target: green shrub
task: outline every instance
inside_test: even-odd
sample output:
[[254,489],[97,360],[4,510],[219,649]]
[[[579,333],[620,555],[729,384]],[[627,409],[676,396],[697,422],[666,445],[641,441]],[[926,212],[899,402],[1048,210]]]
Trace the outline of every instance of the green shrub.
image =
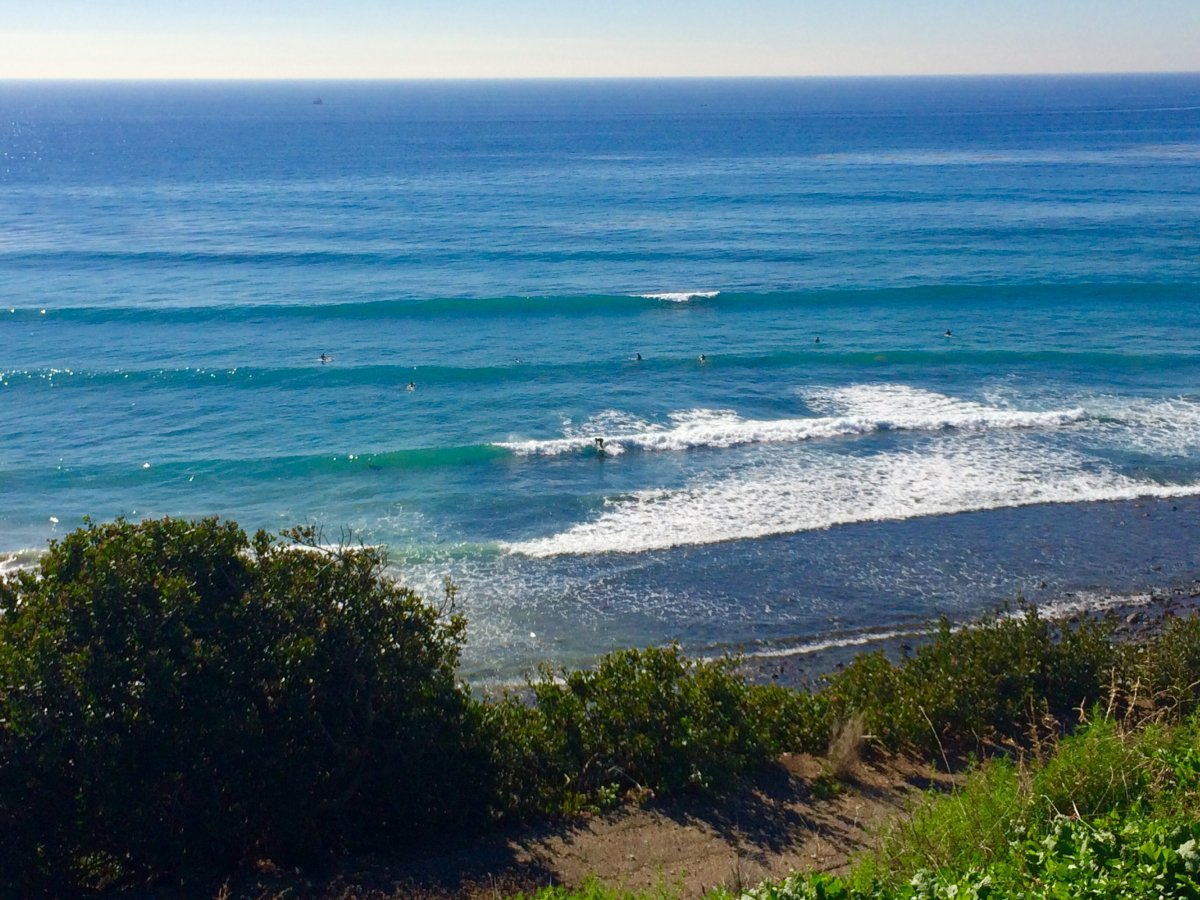
[[[90,525],[53,544],[37,569],[0,581],[0,890],[66,892],[265,856],[284,861],[378,847],[492,821],[612,806],[627,792],[666,794],[718,786],[786,751],[824,752],[838,723],[859,723],[879,743],[928,751],[985,749],[996,739],[1022,740],[1032,725],[1070,726],[1081,708],[1105,698],[1117,714],[1145,708],[1167,721],[1195,708],[1200,677],[1200,619],[1173,623],[1162,636],[1135,651],[1115,647],[1110,622],[1086,620],[1060,627],[1027,610],[959,630],[944,621],[928,643],[895,665],[880,653],[863,654],[813,692],[746,683],[733,660],[693,662],[674,647],[608,654],[590,672],[540,672],[525,697],[475,702],[455,677],[464,621],[426,604],[384,575],[384,558],[373,548],[322,550],[312,530],[293,531],[282,542],[212,519]],[[1200,744],[1194,724],[1133,742],[1102,722],[1061,745],[1060,755],[1033,774],[1034,792],[1003,762],[985,767],[960,795],[915,817],[907,842],[889,845],[895,871],[921,866],[993,864],[992,840],[1006,822],[1045,829],[1048,814],[1119,812],[1143,799],[1172,814],[1195,816],[1200,790]]]
[[1154,806],[1159,815],[1196,819],[1200,820],[1200,724],[1195,715],[1167,732],[1164,738],[1161,728],[1154,728],[1152,738],[1139,740],[1139,749],[1153,758],[1151,789]]
[[564,755],[561,740],[547,731],[547,720],[538,709],[520,698],[508,696],[483,703],[481,708],[482,734],[491,754],[492,802],[495,817],[522,820],[562,811],[571,760]]
[[261,532],[251,543],[235,523],[167,521],[89,525],[52,545],[36,570],[19,574],[0,585],[0,823],[5,839],[0,855],[6,877],[18,884],[66,887],[101,880],[141,879],[196,866],[227,863],[256,854],[288,859],[368,846],[428,828],[430,822],[471,823],[479,818],[475,710],[454,676],[464,622],[441,614],[383,575],[383,557],[371,548],[321,551],[311,530],[292,532],[293,543],[276,543]]
[[827,693],[792,689],[773,684],[749,686],[744,702],[746,719],[754,724],[773,755],[787,752],[820,753],[829,745],[834,729],[834,708]]
[[1112,623],[1085,620],[1070,628],[1059,628],[1030,608],[1017,616],[1002,615],[986,619],[971,628],[953,629],[944,618],[931,641],[895,667],[880,653],[862,655],[828,680],[827,691],[840,716],[862,713],[869,731],[890,746],[914,746],[935,754],[944,748],[971,749],[998,737],[1018,738],[1045,716],[1067,721],[1081,704],[1095,702],[1102,690],[1115,659],[1110,638]]
[[912,721],[903,721],[920,712],[920,702],[904,696],[905,687],[902,680],[902,669],[892,664],[881,651],[859,654],[842,670],[829,677],[820,693],[827,699],[831,712],[830,730],[825,742],[832,736],[832,718],[844,720],[856,713],[862,715],[867,731],[889,744],[895,745],[906,739],[899,736],[918,733]]
[[686,659],[676,647],[621,651],[604,656],[595,670],[557,673],[545,669],[531,685],[532,707],[524,708],[511,698],[493,704],[486,715],[493,724],[501,763],[502,794],[516,802],[521,810],[567,811],[614,802],[619,794],[630,789],[669,793],[715,785],[768,760],[785,729],[766,727],[760,718],[773,708],[767,695],[757,692],[734,672],[735,661],[697,662]]

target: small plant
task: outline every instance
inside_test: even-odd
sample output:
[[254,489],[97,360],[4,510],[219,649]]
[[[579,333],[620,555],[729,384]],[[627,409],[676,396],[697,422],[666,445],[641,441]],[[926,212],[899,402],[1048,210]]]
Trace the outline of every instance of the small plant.
[[818,801],[827,801],[833,799],[843,793],[845,787],[842,781],[829,771],[824,771],[813,779],[811,785],[812,796]]
[[1171,620],[1164,631],[1157,639],[1132,649],[1132,653],[1139,657],[1129,668],[1136,674],[1142,694],[1150,699],[1155,706],[1169,710],[1178,717],[1185,717],[1197,708],[1197,700],[1200,696],[1200,617]]
[[574,889],[561,886],[555,886],[544,888],[531,895],[520,893],[508,900],[677,900],[681,895],[680,888],[661,885],[648,892],[633,892],[625,889],[606,886],[597,878],[589,877],[580,888]]

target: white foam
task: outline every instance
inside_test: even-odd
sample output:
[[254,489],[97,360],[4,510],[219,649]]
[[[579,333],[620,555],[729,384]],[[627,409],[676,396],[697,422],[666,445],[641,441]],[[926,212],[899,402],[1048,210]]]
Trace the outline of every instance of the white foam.
[[649,293],[634,295],[643,298],[679,303],[685,303],[695,299],[709,299],[718,296],[720,292],[715,290],[710,291],[671,292]]
[[1120,594],[1082,592],[1066,596],[1038,605],[1038,610],[1043,618],[1059,620],[1086,613],[1102,613],[1117,609],[1149,605],[1157,599],[1153,593]]
[[31,548],[18,550],[0,554],[0,579],[18,571],[32,569],[36,566],[45,551]]
[[[815,640],[789,646],[764,648],[743,651],[742,656],[747,659],[777,659],[814,654],[831,650],[865,646],[876,643],[911,637],[916,638],[928,635],[932,631],[933,625],[886,631],[857,633],[843,637]],[[716,656],[705,656],[704,661],[714,661],[721,658]]]
[[618,454],[632,448],[642,452],[679,451],[704,448],[723,449],[752,444],[798,443],[810,440],[855,437],[886,431],[923,431],[1009,429],[1053,429],[1086,421],[1089,413],[1081,407],[1038,412],[988,406],[914,388],[871,384],[810,393],[809,402],[836,415],[768,420],[745,419],[730,410],[696,409],[673,413],[668,424],[653,424],[609,410],[561,438],[544,440],[511,440],[498,445],[519,455],[554,456],[576,453],[593,448],[596,437],[603,437],[605,453]]
[[1200,493],[1200,483],[1166,485],[1121,474],[1100,460],[1033,441],[1009,432],[983,435],[947,436],[918,450],[898,450],[870,455],[829,454],[802,447],[800,451],[766,453],[753,467],[698,481],[680,490],[643,490],[607,501],[605,510],[595,519],[574,526],[558,534],[508,545],[511,551],[539,558],[565,554],[632,553],[822,529],[839,525],[1040,504],[1180,496]]
[[1125,398],[1103,398],[1092,404],[1098,415],[1110,420],[1109,435],[1117,445],[1151,455],[1184,458],[1194,456],[1200,449],[1200,402],[1183,398],[1177,398],[1144,402],[1132,402]]
[[555,439],[531,440],[513,439],[495,445],[521,456],[558,456],[596,450],[596,437],[605,438],[604,451],[610,455],[619,455],[625,451],[625,447],[613,438],[619,435],[634,435],[653,432],[661,427],[619,410],[605,410],[587,419],[584,423],[577,425],[567,418],[563,422],[563,437]]

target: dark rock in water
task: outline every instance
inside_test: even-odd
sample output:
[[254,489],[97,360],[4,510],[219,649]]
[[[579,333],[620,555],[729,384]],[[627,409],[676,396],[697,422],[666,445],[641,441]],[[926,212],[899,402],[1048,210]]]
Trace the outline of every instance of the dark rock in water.
[[1133,625],[1137,623],[1141,620],[1141,615],[1137,612],[1131,612],[1124,619],[1126,625]]

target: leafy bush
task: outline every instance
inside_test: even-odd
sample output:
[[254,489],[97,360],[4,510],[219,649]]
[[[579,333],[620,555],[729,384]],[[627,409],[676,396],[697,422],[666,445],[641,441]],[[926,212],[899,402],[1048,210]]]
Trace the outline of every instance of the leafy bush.
[[290,534],[297,547],[259,534],[252,541],[233,523],[167,521],[89,525],[52,545],[36,571],[21,573],[0,584],[0,824],[4,873],[19,883],[68,885],[137,878],[261,854],[286,859],[363,847],[440,822],[473,822],[482,813],[469,772],[479,764],[471,700],[454,678],[464,622],[441,614],[382,575],[383,558],[373,548],[321,550],[311,529]]
[[1111,623],[1085,620],[1070,628],[1060,628],[1029,608],[1017,616],[1000,615],[970,628],[954,630],[944,618],[931,641],[895,667],[880,653],[862,655],[828,681],[827,692],[841,716],[861,712],[871,733],[890,746],[914,746],[935,753],[944,747],[971,748],[997,737],[1017,738],[1047,715],[1066,721],[1081,704],[1098,699],[1115,659],[1111,639]]
[[788,688],[773,683],[750,686],[745,701],[745,716],[756,724],[773,754],[792,752],[820,753],[830,744],[835,726],[835,711],[828,692],[813,692]]
[[734,661],[697,662],[686,659],[677,647],[624,650],[604,656],[596,670],[556,673],[544,669],[532,685],[532,707],[510,699],[494,704],[489,712],[506,770],[513,776],[502,779],[505,796],[516,799],[526,811],[568,811],[615,802],[621,791],[636,790],[670,793],[693,787],[707,787],[765,762],[773,755],[772,734],[754,714],[755,706],[749,699],[756,691],[733,671]]

